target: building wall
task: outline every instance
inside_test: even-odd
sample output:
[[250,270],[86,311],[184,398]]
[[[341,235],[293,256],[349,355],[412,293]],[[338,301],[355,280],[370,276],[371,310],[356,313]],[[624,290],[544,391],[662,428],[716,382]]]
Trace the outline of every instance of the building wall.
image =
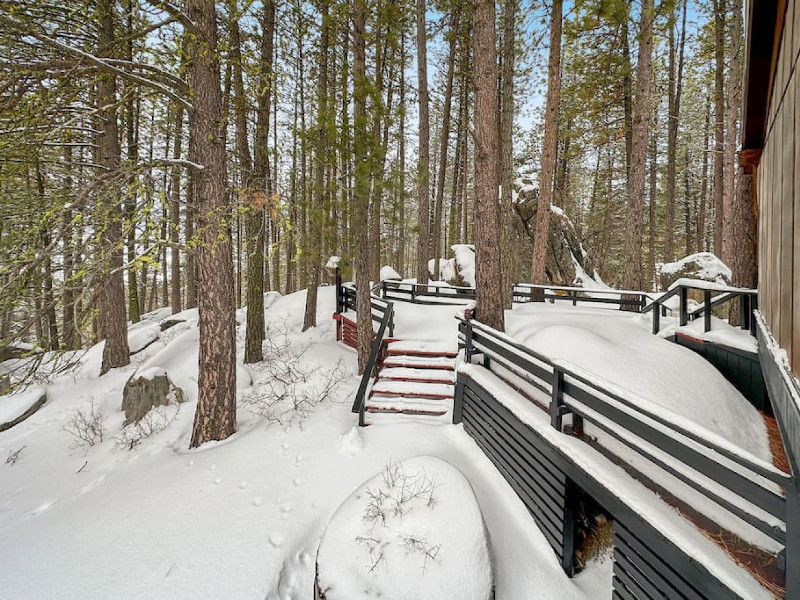
[[800,53],[800,0],[788,0],[774,79],[764,147],[757,173],[757,190],[759,209],[759,306],[774,336],[786,351],[795,376],[800,376],[800,71],[798,60]]

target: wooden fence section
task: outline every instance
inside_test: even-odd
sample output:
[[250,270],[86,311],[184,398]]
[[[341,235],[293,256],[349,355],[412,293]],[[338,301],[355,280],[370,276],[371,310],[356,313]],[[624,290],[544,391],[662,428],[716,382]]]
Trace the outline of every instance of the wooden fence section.
[[[791,476],[687,421],[673,419],[642,398],[622,391],[573,365],[547,359],[481,323],[460,319],[459,333],[467,360],[477,358],[499,377],[527,395],[537,396],[540,404],[548,397],[551,425],[560,432],[565,417],[570,416],[572,431],[582,431],[585,421],[642,458],[655,465],[753,527],[784,545],[795,541],[796,535],[787,535],[787,510],[785,492],[795,488]],[[541,527],[569,574],[571,566],[564,553],[571,547],[569,517],[570,480],[589,493],[627,529],[629,546],[637,544],[632,537],[653,550],[654,555],[668,561],[669,568],[687,576],[693,589],[709,591],[695,597],[721,598],[737,597],[704,580],[714,578],[656,531],[612,493],[601,488],[591,474],[585,473],[568,458],[542,441],[469,376],[459,372],[456,390],[454,420],[463,420],[466,428],[513,486]],[[640,553],[639,557],[628,555],[628,564],[643,570],[659,567]],[[607,451],[623,464],[627,457]],[[622,583],[618,597],[626,598]]]

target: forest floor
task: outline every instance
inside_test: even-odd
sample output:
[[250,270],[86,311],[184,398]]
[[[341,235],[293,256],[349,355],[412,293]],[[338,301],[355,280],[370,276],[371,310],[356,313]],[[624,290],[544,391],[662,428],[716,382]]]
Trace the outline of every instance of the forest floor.
[[[102,345],[60,359],[58,372],[47,362],[38,368],[35,384],[25,394],[47,393],[47,404],[26,421],[0,434],[0,491],[0,562],[3,574],[2,596],[12,598],[218,598],[222,592],[232,598],[300,599],[312,597],[317,545],[333,513],[361,484],[398,460],[427,455],[445,460],[467,476],[482,510],[490,543],[497,598],[502,600],[611,598],[611,556],[592,563],[572,580],[566,577],[546,540],[510,487],[460,426],[408,423],[384,424],[358,429],[350,407],[357,384],[355,352],[334,340],[334,288],[320,289],[318,326],[301,334],[305,293],[266,296],[267,362],[242,366],[245,311],[238,311],[238,432],[226,441],[188,449],[197,394],[197,310],[171,316],[167,309],[153,312],[129,330],[133,347],[142,349],[132,356],[132,364],[99,377]],[[122,387],[134,371],[162,367],[186,394],[187,402],[152,412],[146,431],[123,428]],[[408,339],[456,338],[455,307],[419,307],[398,303],[396,336]],[[541,320],[530,314],[524,323],[512,317],[508,330],[545,346],[565,332],[544,327],[562,311],[549,306]],[[78,414],[101,421],[103,437],[90,445],[73,435]],[[758,436],[744,443],[760,455],[768,442]],[[25,403],[19,394],[0,398],[0,413],[6,402]],[[184,321],[162,332],[158,323],[168,318]],[[629,316],[618,326],[646,328]],[[442,553],[460,552],[440,539]],[[714,424],[723,434],[728,426],[717,419]],[[728,398],[731,391],[723,386],[721,397]],[[730,419],[742,419],[739,409]]]

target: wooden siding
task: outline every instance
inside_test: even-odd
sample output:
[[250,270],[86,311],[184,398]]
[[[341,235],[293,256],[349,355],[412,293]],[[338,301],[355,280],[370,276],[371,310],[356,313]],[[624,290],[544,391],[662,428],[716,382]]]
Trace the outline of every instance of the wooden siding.
[[759,304],[770,330],[782,348],[786,350],[794,375],[800,375],[800,146],[800,74],[798,70],[798,56],[800,52],[800,8],[796,0],[789,0],[784,13],[778,15],[778,23],[784,25],[779,40],[764,147],[757,173],[757,195],[760,213],[759,228]]

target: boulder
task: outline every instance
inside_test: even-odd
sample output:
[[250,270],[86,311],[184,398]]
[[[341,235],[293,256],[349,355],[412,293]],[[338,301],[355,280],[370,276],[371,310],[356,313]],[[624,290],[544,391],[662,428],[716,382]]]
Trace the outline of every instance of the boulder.
[[662,289],[667,290],[677,279],[691,279],[711,282],[722,285],[731,285],[732,273],[728,266],[712,253],[708,252],[702,252],[689,255],[677,261],[668,263],[661,263],[656,266]]
[[[584,249],[575,226],[560,207],[550,206],[550,220],[547,256],[546,275],[550,283],[554,285],[593,287],[586,279],[596,278],[594,263]],[[539,196],[538,189],[529,178],[521,178],[514,181],[514,209],[519,218],[519,224],[532,245],[534,239]],[[532,260],[532,253],[528,260]]]
[[186,398],[181,388],[174,385],[167,375],[165,370],[158,367],[154,367],[133,374],[126,383],[123,392],[122,408],[126,416],[124,425],[139,422],[153,407],[175,403],[182,403]]

